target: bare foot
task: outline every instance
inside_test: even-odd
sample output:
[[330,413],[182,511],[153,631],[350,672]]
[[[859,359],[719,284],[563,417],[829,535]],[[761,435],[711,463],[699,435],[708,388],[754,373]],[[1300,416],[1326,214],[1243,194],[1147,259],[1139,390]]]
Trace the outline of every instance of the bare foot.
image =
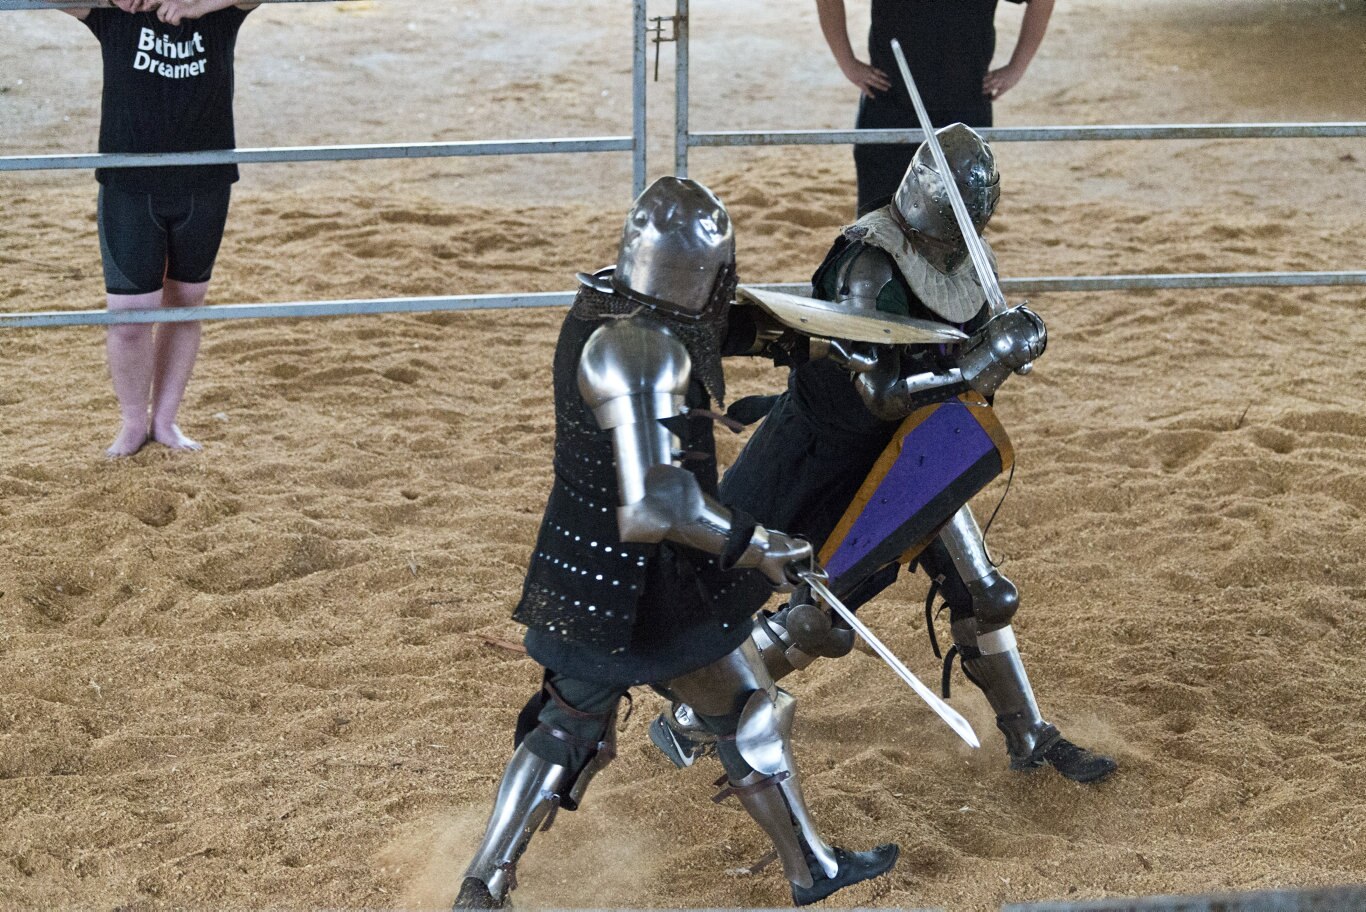
[[173,424],[165,428],[154,428],[150,439],[173,450],[184,451],[202,451],[202,445],[184,434],[178,426]]
[[132,423],[124,421],[117,436],[105,452],[108,458],[120,458],[130,456],[141,450],[151,438],[146,423]]

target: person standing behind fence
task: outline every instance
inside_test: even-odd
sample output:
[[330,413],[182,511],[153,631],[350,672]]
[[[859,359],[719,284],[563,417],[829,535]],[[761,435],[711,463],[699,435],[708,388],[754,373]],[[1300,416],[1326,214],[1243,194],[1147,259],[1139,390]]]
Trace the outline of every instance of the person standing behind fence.
[[[872,0],[868,64],[859,60],[852,49],[846,23],[845,0],[816,0],[821,30],[841,71],[862,92],[856,129],[917,128],[917,119],[899,75],[889,44],[894,37],[900,41],[933,125],[938,128],[957,122],[973,127],[992,126],[992,102],[1019,82],[1041,44],[1055,0],[1011,0],[1028,4],[1011,60],[1000,69],[989,70],[995,47],[994,17],[998,0]],[[857,210],[858,217],[889,203],[919,145],[859,145],[854,150],[858,189]]]
[[[232,111],[234,50],[237,32],[246,14],[258,4],[219,0],[114,0],[114,6],[63,10],[86,23],[102,46],[104,79],[99,147],[100,153],[157,153],[228,149],[235,147]],[[98,230],[109,310],[202,306],[225,226],[231,186],[239,177],[235,164],[197,166],[98,169]],[[175,420],[197,356],[201,334],[199,322],[111,325],[106,339],[109,368],[123,423],[107,454],[112,457],[130,456],[152,440],[175,450],[199,450],[201,445],[182,433]]]

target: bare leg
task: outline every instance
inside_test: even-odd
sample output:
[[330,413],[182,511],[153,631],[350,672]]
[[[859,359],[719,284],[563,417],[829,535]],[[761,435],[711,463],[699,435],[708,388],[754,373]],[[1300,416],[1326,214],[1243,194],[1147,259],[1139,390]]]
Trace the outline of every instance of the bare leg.
[[[176,416],[192,373],[200,343],[202,325],[197,321],[158,324],[155,337],[155,368],[152,383],[151,439],[172,449],[195,451],[202,449],[200,444],[182,433],[176,423]],[[194,307],[203,305],[209,283],[184,283],[167,278],[161,305],[168,307]]]
[[[149,438],[150,427],[148,410],[155,363],[154,333],[152,324],[123,324],[110,326],[107,335],[107,355],[110,375],[119,405],[122,424],[119,433],[105,452],[112,459],[132,455],[142,448]],[[158,308],[161,304],[162,291],[139,295],[107,295],[108,309],[112,311]]]

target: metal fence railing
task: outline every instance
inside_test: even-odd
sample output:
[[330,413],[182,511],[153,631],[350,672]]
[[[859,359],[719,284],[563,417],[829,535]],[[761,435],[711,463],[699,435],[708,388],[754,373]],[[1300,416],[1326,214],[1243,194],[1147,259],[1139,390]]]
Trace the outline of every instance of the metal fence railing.
[[[1335,138],[1366,138],[1366,122],[1199,124],[1185,125],[1113,125],[973,128],[984,137],[995,142],[1106,141]],[[923,131],[915,128],[907,129],[798,131],[794,130],[757,131],[717,131],[685,134],[686,146],[680,146],[682,158],[676,160],[676,168],[687,169],[687,149],[702,147],[875,144],[911,144],[923,141]]]
[[[0,157],[0,172],[191,164],[292,162],[622,152],[633,153],[633,195],[645,187],[648,168],[646,153],[647,115],[647,0],[633,0],[632,133],[628,136],[264,148],[149,155],[68,154]],[[145,311],[69,311],[34,313],[0,313],[0,329],[262,318],[284,318],[560,306],[572,302],[573,292],[555,292],[227,305]],[[690,131],[689,0],[675,0],[675,16],[656,19],[655,42],[675,41],[674,167],[678,175],[687,176],[689,150],[699,148],[920,142],[920,130]],[[989,140],[1001,142],[1114,141],[1321,138],[1366,138],[1366,122],[1176,125],[1110,125],[989,128],[981,131]],[[1015,278],[1002,281],[1003,290],[1015,294],[1151,289],[1366,285],[1366,271],[1155,274]],[[0,0],[0,11],[112,5],[106,0]],[[335,0],[260,0],[266,3],[339,2]],[[808,290],[806,285],[762,285],[798,292]],[[663,21],[672,22],[673,38],[663,38]]]
[[[648,170],[646,134],[647,114],[646,74],[647,0],[633,0],[632,126],[630,135],[624,136],[259,148],[160,154],[61,154],[0,157],[0,172],[236,163],[243,164],[294,162],[630,152],[633,156],[632,197],[644,189]],[[474,296],[468,299],[422,298],[242,305],[219,305],[181,310],[123,311],[76,311],[0,314],[0,328],[43,327],[255,318],[305,317],[501,307],[537,307],[569,303],[572,293]],[[45,10],[113,5],[106,0],[0,0],[0,11]],[[335,0],[259,0],[265,3],[339,2]]]
[[[288,318],[550,307],[566,307],[574,301],[574,292],[450,296],[223,305],[138,311],[59,311],[0,314],[0,329],[244,319]],[[1021,295],[1050,292],[1091,292],[1124,290],[1256,287],[1366,286],[1366,272],[1263,272],[1088,276],[1074,277],[1032,277],[1000,280],[1004,292]],[[803,283],[777,283],[748,286],[809,295],[811,286]]]
[[[691,148],[872,144],[914,144],[924,140],[921,129],[841,130],[691,131],[689,113],[690,103],[689,0],[675,0],[675,173],[687,177]],[[1330,122],[1326,123],[1259,123],[1180,125],[1108,125],[980,128],[978,132],[992,142],[1123,141],[1320,138],[1366,138],[1366,122]],[[1001,282],[1003,290],[1031,292],[1054,291],[1102,291],[1161,288],[1197,288],[1366,284],[1366,270],[1301,273],[1284,272],[1120,275],[1080,277],[1032,278]]]

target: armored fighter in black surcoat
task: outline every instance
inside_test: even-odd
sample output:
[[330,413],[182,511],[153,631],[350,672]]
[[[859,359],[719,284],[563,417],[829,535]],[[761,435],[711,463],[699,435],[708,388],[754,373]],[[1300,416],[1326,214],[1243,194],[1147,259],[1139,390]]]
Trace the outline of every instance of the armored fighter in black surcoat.
[[[851,313],[887,313],[952,323],[967,335],[959,345],[861,346],[831,341],[790,372],[788,388],[722,480],[721,497],[764,522],[807,538],[819,552],[904,419],[921,407],[971,392],[989,399],[1010,373],[1026,373],[1047,344],[1043,321],[1026,307],[995,308],[987,302],[928,145],[921,146],[891,203],[864,216],[841,234],[812,278],[815,297]],[[985,692],[1005,740],[1011,768],[1023,770],[1050,764],[1070,780],[1095,781],[1115,770],[1114,761],[1074,745],[1040,714],[1009,623],[1018,606],[1017,588],[992,564],[971,510],[963,504],[916,558],[949,608],[954,649],[969,680]],[[776,680],[824,655],[842,655],[853,646],[850,631],[809,622],[814,613],[795,600],[791,607],[757,621],[753,637]],[[994,212],[999,195],[999,177],[991,150],[973,130],[958,123],[935,132],[978,235]],[[652,739],[676,764],[688,765],[702,745],[687,706],[677,706],[654,723]],[[892,562],[842,595],[854,608],[893,582],[899,567]]]
[[857,853],[829,846],[819,835],[805,805],[790,746],[794,699],[774,685],[750,637],[751,615],[775,588],[790,589],[793,569],[811,563],[810,545],[761,525],[719,500],[710,404],[725,394],[720,362],[735,285],[733,237],[727,211],[706,188],[692,181],[663,177],[644,192],[628,215],[616,266],[589,276],[562,328],[554,358],[555,479],[515,617],[527,625],[526,649],[546,669],[543,687],[521,712],[515,751],[502,777],[484,837],[461,885],[455,908],[501,908],[515,883],[514,868],[532,835],[559,809],[576,810],[591,779],[614,755],[616,706],[632,685],[647,684],[693,707],[700,725],[717,737],[728,788],[772,840],[799,906],[889,870],[899,853],[895,844]]

